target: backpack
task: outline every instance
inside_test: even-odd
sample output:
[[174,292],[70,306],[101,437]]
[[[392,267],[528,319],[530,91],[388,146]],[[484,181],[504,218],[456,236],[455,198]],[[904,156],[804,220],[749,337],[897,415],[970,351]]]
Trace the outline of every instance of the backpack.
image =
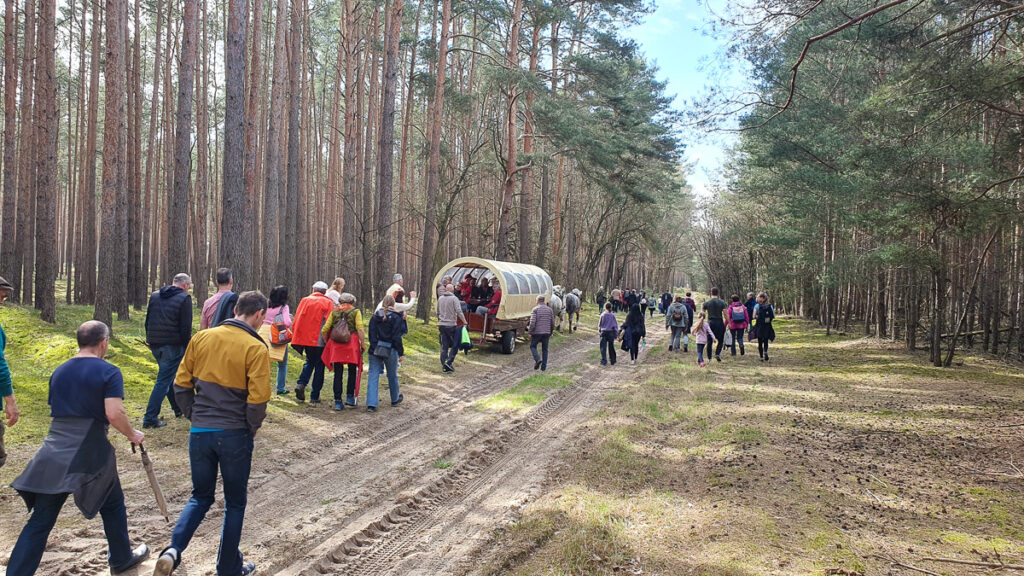
[[351,340],[351,334],[348,323],[349,311],[340,312],[339,317],[329,334],[329,339],[335,343],[344,344],[348,344]]
[[270,332],[271,345],[279,346],[286,345],[292,341],[293,335],[292,330],[283,323],[283,306],[282,310],[275,316],[274,321],[271,325]]
[[683,321],[683,315],[682,311],[677,311],[672,314],[672,321],[676,322],[680,322]]
[[737,307],[733,307],[731,310],[731,317],[733,322],[737,323],[741,323],[746,321],[746,315],[745,308],[741,306]]

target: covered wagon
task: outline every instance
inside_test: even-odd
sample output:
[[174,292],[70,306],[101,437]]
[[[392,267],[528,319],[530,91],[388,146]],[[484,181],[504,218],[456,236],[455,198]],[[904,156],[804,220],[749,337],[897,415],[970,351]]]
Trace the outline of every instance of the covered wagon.
[[478,335],[480,342],[490,340],[500,343],[503,352],[510,355],[514,350],[517,335],[525,335],[531,313],[539,295],[545,296],[546,301],[550,301],[553,285],[549,274],[541,268],[532,265],[470,257],[454,259],[442,267],[434,278],[434,308],[441,283],[446,276],[451,278],[456,287],[461,287],[468,276],[472,278],[474,285],[478,285],[482,279],[488,283],[495,278],[502,292],[496,314],[478,314],[477,309],[481,304],[482,299],[464,295],[457,289],[457,294],[464,303],[469,331]]

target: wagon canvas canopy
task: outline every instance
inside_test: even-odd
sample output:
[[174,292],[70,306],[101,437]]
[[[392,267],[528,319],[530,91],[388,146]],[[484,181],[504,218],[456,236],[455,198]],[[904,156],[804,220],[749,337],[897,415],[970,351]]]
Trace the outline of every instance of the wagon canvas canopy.
[[502,291],[502,296],[496,319],[501,320],[510,320],[528,318],[534,306],[538,295],[543,295],[550,302],[553,284],[549,274],[541,268],[532,265],[470,257],[463,257],[451,261],[442,267],[434,279],[434,297],[436,306],[437,289],[443,277],[450,276],[457,285],[468,274],[472,273],[474,279],[478,282],[482,275],[487,278],[497,277]]

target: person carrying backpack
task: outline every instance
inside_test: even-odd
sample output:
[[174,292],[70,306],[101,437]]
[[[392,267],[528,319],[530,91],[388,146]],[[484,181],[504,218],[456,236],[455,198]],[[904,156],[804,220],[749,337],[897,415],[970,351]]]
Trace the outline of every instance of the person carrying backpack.
[[[356,298],[353,294],[346,292],[339,295],[339,305],[328,317],[321,331],[321,339],[326,343],[321,359],[325,367],[333,372],[334,411],[342,411],[345,405],[353,407],[357,406],[363,368],[362,362],[366,339],[360,310],[355,307]],[[342,400],[345,366],[347,366],[348,381],[344,391],[345,401]]]
[[269,296],[269,305],[264,322],[260,329],[259,333],[268,344],[270,360],[277,363],[276,391],[277,395],[285,395],[289,393],[286,387],[288,355],[288,346],[292,339],[291,325],[293,324],[288,303],[288,290],[286,286],[280,285],[272,289]]
[[769,360],[768,351],[769,342],[774,341],[775,337],[775,333],[772,323],[775,317],[774,308],[768,301],[768,297],[766,293],[762,292],[757,296],[757,316],[754,328],[758,342],[758,348],[761,361],[767,362]]
[[737,294],[733,294],[731,298],[731,303],[726,313],[729,323],[729,329],[732,337],[731,352],[732,357],[736,355],[736,346],[738,341],[741,356],[745,355],[744,340],[744,333],[750,322],[750,316],[745,305],[740,302],[740,298]]
[[682,297],[677,296],[674,302],[667,307],[665,318],[665,325],[667,330],[671,328],[671,339],[669,348],[669,352],[678,351],[681,339],[683,344],[683,351],[687,352],[688,341],[687,328],[691,323],[692,316],[689,308],[683,301]]

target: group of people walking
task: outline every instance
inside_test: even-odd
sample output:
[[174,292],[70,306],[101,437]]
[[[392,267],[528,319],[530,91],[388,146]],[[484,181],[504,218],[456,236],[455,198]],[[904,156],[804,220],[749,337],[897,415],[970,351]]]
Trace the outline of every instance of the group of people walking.
[[[706,366],[705,353],[709,362],[712,356],[720,363],[723,346],[729,345],[732,355],[745,355],[745,337],[757,341],[760,361],[769,361],[768,346],[776,338],[773,326],[774,308],[769,302],[767,294],[763,292],[756,297],[748,292],[746,302],[741,302],[739,295],[733,294],[729,303],[720,298],[718,288],[712,288],[710,299],[704,301],[699,313],[691,292],[673,298],[668,291],[662,294],[656,305],[665,316],[665,329],[672,331],[668,352],[678,352],[681,344],[684,353],[688,351],[689,339],[693,335],[697,350],[697,362],[700,367]],[[599,321],[601,364],[616,363],[615,341],[620,340],[622,350],[628,350],[632,364],[645,343],[646,333],[645,317],[647,310],[639,302],[627,305],[627,316],[623,324],[619,326],[615,313],[622,308],[615,303],[621,298],[633,299],[634,290],[625,295],[617,287],[612,293],[612,299],[604,303],[602,290],[598,292],[597,302],[605,308]]]
[[[234,293],[232,272],[224,267],[216,272],[217,292],[202,305],[199,333],[192,333],[192,278],[182,272],[171,283],[152,294],[145,320],[147,343],[159,367],[143,420],[142,429],[162,428],[167,422],[158,418],[165,398],[176,416],[191,421],[188,445],[193,489],[173,529],[170,545],[161,551],[153,574],[171,575],[214,500],[218,471],[222,481],[225,506],[216,573],[223,576],[249,575],[256,569],[239,551],[255,435],[262,426],[271,394],[270,362],[277,362],[276,392],[286,394],[288,346],[304,356],[305,363],[294,393],[303,402],[306,388],[311,385],[310,403],[319,403],[325,365],[334,371],[335,410],[357,405],[363,353],[370,350],[367,412],[377,411],[379,377],[386,369],[392,407],[405,400],[399,389],[398,366],[404,353],[402,339],[407,330],[404,313],[415,304],[415,291],[406,303],[401,275],[397,275],[365,328],[354,295],[344,292],[344,280],[338,277],[332,286],[317,281],[311,294],[301,300],[294,316],[289,312],[287,286],[275,286],[268,298],[258,291]],[[124,387],[121,369],[105,361],[111,331],[103,322],[88,321],[77,329],[78,354],[55,370],[48,385],[52,423],[43,445],[12,484],[32,513],[16,543],[7,566],[7,576],[27,576],[35,574],[60,511],[70,494],[86,519],[101,514],[108,543],[108,562],[113,575],[129,571],[150,555],[146,544],[131,548],[124,497],[117,473],[115,452],[106,435],[111,425],[134,445],[142,445],[147,435],[130,424],[124,406]],[[4,401],[6,426],[16,425],[19,415],[3,350],[7,337],[0,328],[0,397]],[[13,288],[0,277],[0,304]],[[6,462],[0,421],[0,467]],[[348,370],[348,390],[342,390],[342,373]]]

